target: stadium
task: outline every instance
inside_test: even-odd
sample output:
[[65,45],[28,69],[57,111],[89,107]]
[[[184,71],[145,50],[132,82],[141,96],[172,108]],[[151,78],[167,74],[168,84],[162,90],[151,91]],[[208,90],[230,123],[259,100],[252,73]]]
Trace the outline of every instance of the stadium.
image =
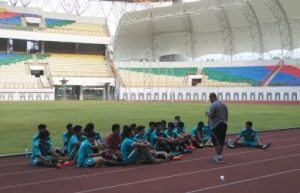
[[[0,0],[0,132],[0,192],[190,192],[300,192],[300,187],[296,179],[300,176],[299,157],[300,69],[300,2],[295,0],[30,0]],[[263,141],[271,142],[272,146],[266,151],[248,149],[224,150],[225,164],[214,167],[206,161],[213,154],[213,148],[198,149],[191,154],[184,155],[184,160],[158,165],[142,165],[84,170],[73,167],[66,167],[61,170],[53,168],[35,168],[29,165],[29,155],[33,146],[32,137],[36,132],[39,124],[46,124],[51,134],[51,139],[56,147],[63,147],[61,136],[67,124],[82,125],[93,122],[103,137],[110,134],[112,125],[118,123],[122,126],[132,124],[148,126],[148,122],[164,120],[174,121],[174,117],[179,115],[183,120],[188,133],[200,121],[207,122],[206,112],[210,107],[209,98],[211,92],[216,93],[217,98],[227,104],[229,109],[228,128],[226,140],[234,139],[246,121],[252,121],[258,130]],[[220,182],[219,175],[224,175]]]

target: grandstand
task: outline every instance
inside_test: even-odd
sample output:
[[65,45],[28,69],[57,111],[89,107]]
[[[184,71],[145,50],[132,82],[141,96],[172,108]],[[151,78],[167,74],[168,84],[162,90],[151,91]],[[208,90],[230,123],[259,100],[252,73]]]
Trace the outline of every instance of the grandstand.
[[[297,55],[299,44],[299,31],[296,23],[300,20],[300,16],[295,8],[295,1],[271,0],[267,2],[261,1],[215,1],[203,0],[189,3],[178,3],[171,6],[144,10],[137,12],[129,12],[124,14],[118,27],[115,43],[115,57],[120,70],[121,82],[124,86],[121,89],[121,98],[127,100],[207,100],[209,92],[216,91],[222,100],[300,100],[299,67],[299,60]],[[195,69],[190,73],[183,73],[180,77],[175,73],[188,68]],[[251,52],[251,59],[242,59]]]
[[77,100],[90,99],[109,99],[114,94],[114,76],[111,70],[111,65],[106,58],[106,47],[111,38],[107,29],[105,19],[101,18],[81,17],[68,14],[53,14],[37,9],[11,7],[2,2],[0,5],[0,40],[0,100],[52,100],[59,99],[64,100],[73,99]]
[[[123,13],[114,36],[110,33],[107,18],[80,16],[71,13],[49,13],[37,8],[23,8],[16,6],[9,6],[4,3],[0,3],[0,33],[1,71],[0,100],[20,100],[20,94],[13,95],[10,91],[27,90],[22,95],[24,100],[28,100],[30,95],[32,100],[41,99],[74,99],[78,100],[89,99],[153,100],[207,100],[208,93],[212,91],[217,92],[220,98],[226,100],[300,100],[299,37],[300,32],[298,27],[300,16],[293,0],[271,0],[267,2],[251,0],[249,1],[204,0],[188,3],[179,2],[172,5]],[[47,97],[43,95],[38,97],[30,92],[47,93]],[[251,54],[251,58],[243,59],[246,54]]]

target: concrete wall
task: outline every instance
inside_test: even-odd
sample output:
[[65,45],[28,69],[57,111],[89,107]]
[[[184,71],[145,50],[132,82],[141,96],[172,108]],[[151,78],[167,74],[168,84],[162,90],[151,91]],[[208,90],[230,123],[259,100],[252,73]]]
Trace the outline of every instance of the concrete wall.
[[120,100],[140,100],[144,101],[149,100],[156,101],[167,100],[171,101],[174,100],[178,100],[199,101],[197,100],[207,101],[210,92],[216,92],[220,100],[243,101],[300,101],[300,87],[197,87],[175,88],[140,88],[134,87],[130,88],[126,87],[120,89]]
[[0,89],[0,101],[53,101],[54,99],[54,89],[17,89],[19,90],[13,89]]

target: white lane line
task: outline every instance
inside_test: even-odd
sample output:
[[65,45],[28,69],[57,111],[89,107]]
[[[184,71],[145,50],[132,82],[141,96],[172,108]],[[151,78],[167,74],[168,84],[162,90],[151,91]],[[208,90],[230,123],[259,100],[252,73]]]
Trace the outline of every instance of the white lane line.
[[110,189],[127,186],[132,185],[145,183],[160,180],[167,179],[171,178],[184,176],[194,174],[207,172],[214,171],[218,170],[231,168],[240,166],[244,166],[254,164],[267,162],[277,160],[289,158],[298,157],[300,156],[300,154],[292,154],[294,155],[285,156],[281,156],[273,158],[260,160],[249,162],[247,162],[236,164],[220,167],[208,169],[194,171],[192,172],[180,173],[172,175],[165,176],[143,180],[126,183],[110,186],[101,187],[93,189],[86,190],[77,192],[75,193],[84,193],[93,192],[97,191]]
[[53,170],[56,168],[44,168],[40,169],[36,169],[32,170],[34,169],[22,171],[17,172],[7,173],[0,174],[0,177],[7,176],[22,174],[31,173],[41,172],[46,171]]
[[212,186],[195,190],[189,191],[185,193],[192,193],[201,192],[203,191],[215,189],[228,186],[234,185],[247,182],[253,181],[270,177],[277,176],[285,174],[293,173],[298,172],[300,171],[300,168],[297,169],[289,170],[281,172],[275,173],[273,173],[266,175],[250,178],[242,180],[235,181],[230,183],[226,183],[221,185]]
[[30,160],[29,160],[25,162],[11,163],[0,164],[0,168],[1,167],[9,166],[14,165],[12,166],[17,165],[21,165],[25,164],[29,165],[30,164]]
[[[123,169],[107,171],[108,172],[101,172],[89,174],[85,174],[76,176],[67,177],[59,178],[48,180],[44,180],[30,183],[26,183],[22,184],[12,185],[12,187],[25,186],[38,184],[45,183],[55,182],[61,180],[68,180],[78,178],[94,176],[111,173],[123,172],[124,171],[141,169],[151,167],[160,167],[165,165],[166,164],[170,165],[173,164],[179,164],[183,163],[196,161],[201,160],[203,160],[211,158],[211,156],[206,156],[206,157],[190,159],[188,160],[184,160],[177,162],[172,162],[155,165],[141,166]],[[228,154],[224,154],[224,156],[232,156],[244,154],[259,152],[261,152],[261,150],[257,149],[253,150],[252,150],[234,153]],[[272,150],[284,149],[294,147],[300,146],[300,144],[294,144],[296,145],[283,146],[270,149],[269,151]],[[1,176],[9,176],[10,174],[11,173],[6,173],[8,174],[4,174]],[[30,170],[25,173],[31,173]],[[48,168],[49,170],[55,168]],[[0,187],[0,191],[2,189],[1,185]],[[15,175],[16,174],[11,174],[13,175]],[[40,170],[41,171],[44,169]],[[2,186],[5,187],[7,186]]]

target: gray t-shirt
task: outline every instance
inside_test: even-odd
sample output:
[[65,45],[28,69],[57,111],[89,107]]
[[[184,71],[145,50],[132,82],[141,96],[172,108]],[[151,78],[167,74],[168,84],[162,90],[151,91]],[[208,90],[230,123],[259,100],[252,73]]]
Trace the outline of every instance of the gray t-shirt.
[[208,115],[209,119],[208,123],[211,129],[213,129],[218,126],[218,124],[222,122],[227,123],[228,119],[228,110],[226,105],[222,102],[218,100],[215,100],[211,105],[209,109]]

